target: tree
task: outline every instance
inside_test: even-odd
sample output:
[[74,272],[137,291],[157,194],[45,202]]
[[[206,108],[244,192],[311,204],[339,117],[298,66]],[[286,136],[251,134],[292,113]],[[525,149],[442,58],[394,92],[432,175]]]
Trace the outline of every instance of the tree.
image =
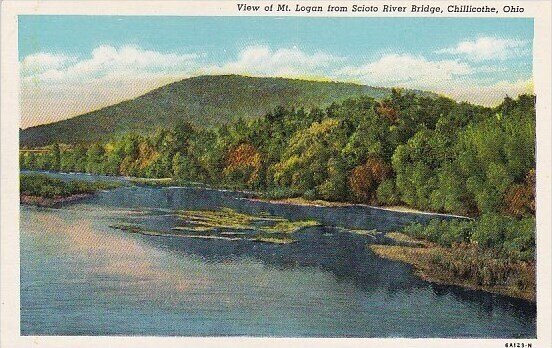
[[396,186],[402,200],[409,205],[426,209],[430,208],[430,196],[432,192],[436,188],[437,180],[435,172],[439,165],[439,158],[438,151],[432,148],[432,141],[433,131],[427,129],[423,129],[415,134],[405,145],[401,145],[397,147],[392,158],[392,163],[393,169],[396,173]]
[[349,199],[349,193],[347,185],[347,169],[346,162],[340,158],[333,157],[328,160],[326,170],[328,175],[324,182],[317,187],[316,193],[323,199],[335,201],[343,201]]
[[190,123],[185,121],[181,121],[175,126],[174,131],[175,150],[182,153],[186,153],[188,149],[191,140],[194,136],[196,132],[195,127]]
[[280,161],[271,168],[276,186],[282,187],[286,187],[302,192],[313,189],[317,189],[329,178],[328,168],[333,165],[329,165],[330,159],[339,157],[341,150],[347,141],[346,133],[338,119],[328,118],[319,123],[315,122],[305,130],[297,131],[291,138],[289,142],[288,148],[283,155]]
[[54,143],[51,150],[50,155],[50,164],[49,169],[54,171],[58,171],[60,170],[61,158],[61,153],[60,146],[58,143]]
[[506,190],[505,199],[505,212],[510,215],[517,217],[534,216],[536,211],[535,206],[536,173],[535,169],[533,167],[527,174],[523,183],[519,184],[513,184]]
[[226,165],[223,172],[226,182],[243,187],[253,188],[259,184],[259,172],[261,168],[261,155],[250,143],[242,143],[231,148],[228,152],[226,158]]
[[379,158],[375,157],[371,157],[365,163],[354,168],[349,177],[349,186],[356,201],[364,203],[377,203],[377,191],[378,187],[383,181],[391,176],[392,172],[391,166]]
[[99,174],[104,174],[104,159],[105,150],[101,144],[95,143],[87,150],[86,155],[86,171],[90,173]]

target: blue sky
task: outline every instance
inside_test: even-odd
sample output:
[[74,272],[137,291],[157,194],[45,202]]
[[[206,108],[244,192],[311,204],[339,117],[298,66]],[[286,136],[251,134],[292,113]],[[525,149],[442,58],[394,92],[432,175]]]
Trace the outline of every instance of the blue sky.
[[378,86],[397,86],[432,90],[458,99],[489,105],[495,104],[505,96],[524,92],[532,87],[532,57],[533,19],[401,18],[192,17],[49,16],[19,16],[19,56],[22,79],[22,127],[69,117],[139,95],[168,82],[201,74],[236,73],[257,76],[276,76],[347,81]]

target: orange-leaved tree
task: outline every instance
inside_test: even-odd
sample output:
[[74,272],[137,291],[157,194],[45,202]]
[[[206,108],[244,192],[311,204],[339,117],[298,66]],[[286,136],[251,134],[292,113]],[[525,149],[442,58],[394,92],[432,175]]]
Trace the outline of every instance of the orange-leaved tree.
[[392,175],[392,171],[391,166],[378,157],[370,157],[365,163],[354,168],[349,176],[349,186],[353,196],[358,202],[367,203],[376,203],[376,191],[380,183]]
[[228,152],[226,158],[226,165],[222,173],[229,183],[238,183],[247,187],[253,187],[259,178],[259,172],[261,168],[261,155],[255,147],[248,143],[242,143],[231,148]]

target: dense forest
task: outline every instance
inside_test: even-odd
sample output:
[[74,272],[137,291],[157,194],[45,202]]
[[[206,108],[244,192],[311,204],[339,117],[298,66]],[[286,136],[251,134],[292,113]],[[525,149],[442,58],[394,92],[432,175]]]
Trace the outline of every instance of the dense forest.
[[[534,243],[535,188],[535,97],[523,94],[516,99],[507,97],[499,106],[492,108],[457,102],[447,98],[427,96],[395,89],[388,98],[379,101],[367,96],[351,98],[323,109],[277,108],[263,117],[247,120],[241,118],[227,124],[211,127],[200,127],[185,123],[147,135],[128,133],[108,142],[77,145],[52,144],[43,152],[21,151],[20,168],[154,178],[171,177],[182,182],[190,181],[206,183],[218,187],[254,190],[274,198],[295,197],[364,203],[375,205],[405,205],[425,210],[471,216],[495,228],[481,232],[478,226],[459,228],[444,244],[469,238],[506,250],[505,241],[516,244],[509,249],[531,250]],[[528,259],[533,256],[525,253],[520,259]]]

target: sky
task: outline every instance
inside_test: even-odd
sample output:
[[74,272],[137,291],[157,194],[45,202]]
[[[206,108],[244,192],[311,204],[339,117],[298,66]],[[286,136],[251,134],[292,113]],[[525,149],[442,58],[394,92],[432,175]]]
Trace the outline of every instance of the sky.
[[498,104],[506,95],[513,96],[533,91],[532,70],[533,20],[525,18],[342,18],[254,17],[80,16],[19,16],[19,66],[21,78],[21,124],[23,128],[64,119],[138,96],[167,83],[194,76],[209,74],[241,74],[251,76],[269,76],[350,82],[383,87],[402,87],[433,91],[455,99],[490,106]]

